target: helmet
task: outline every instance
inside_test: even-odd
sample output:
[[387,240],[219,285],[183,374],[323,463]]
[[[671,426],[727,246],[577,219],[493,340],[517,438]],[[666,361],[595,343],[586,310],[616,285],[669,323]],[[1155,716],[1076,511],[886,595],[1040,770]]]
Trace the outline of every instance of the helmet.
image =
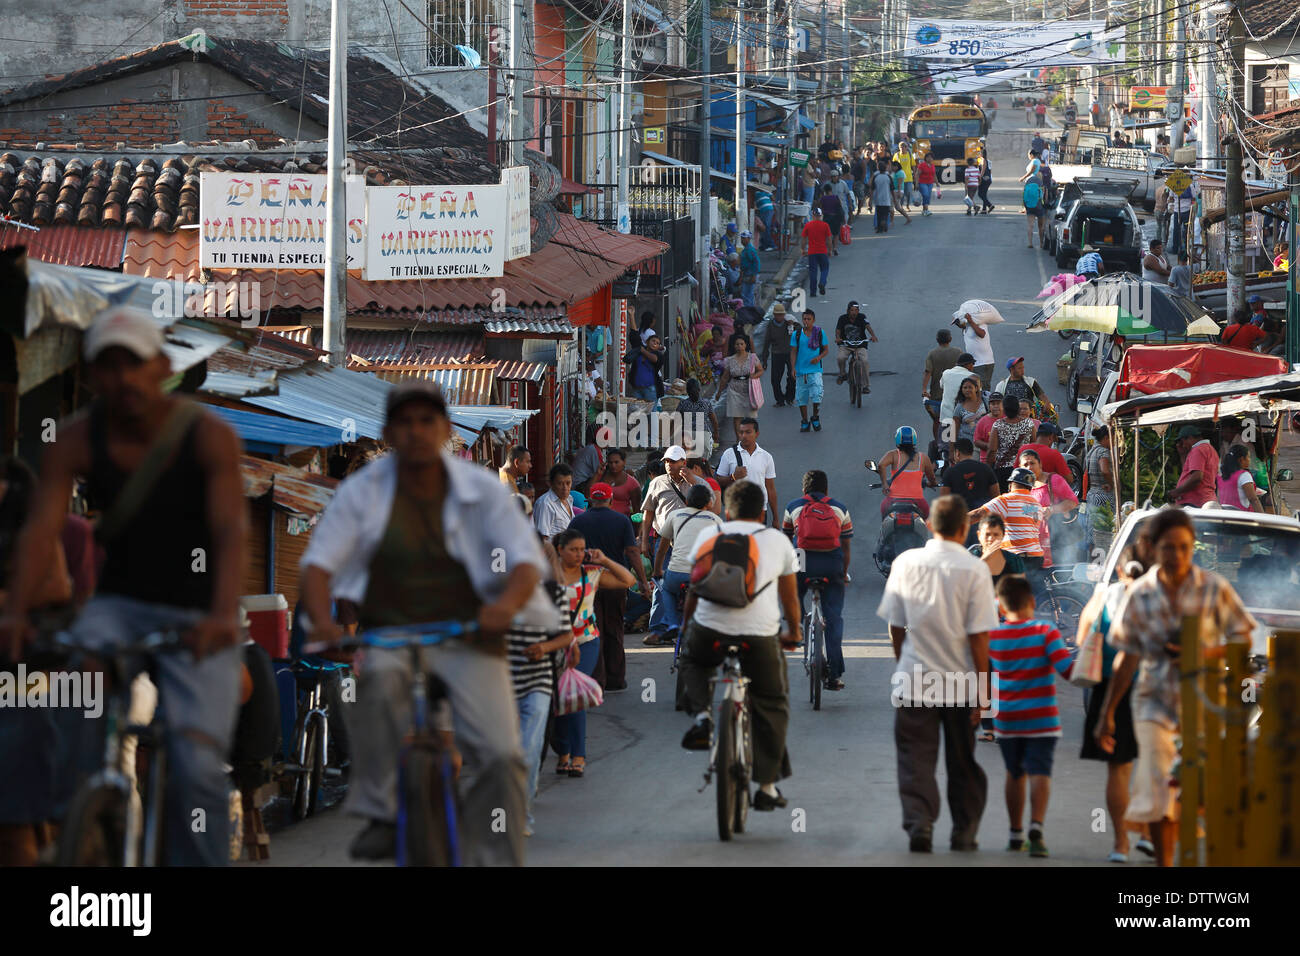
[[896,432],[894,438],[896,446],[910,445],[914,447],[917,443],[917,433],[915,429],[909,426],[902,426]]

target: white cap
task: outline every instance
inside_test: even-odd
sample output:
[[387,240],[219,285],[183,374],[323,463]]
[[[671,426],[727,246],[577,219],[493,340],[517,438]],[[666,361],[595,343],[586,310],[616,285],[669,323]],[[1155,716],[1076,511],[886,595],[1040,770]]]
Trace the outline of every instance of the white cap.
[[120,307],[106,310],[97,317],[85,334],[83,344],[84,357],[89,361],[93,361],[107,348],[118,346],[125,348],[142,360],[152,359],[163,351],[164,339],[161,326],[146,313],[137,309]]
[[664,461],[683,461],[687,459],[688,455],[682,446],[678,445],[672,445],[667,448],[662,457]]

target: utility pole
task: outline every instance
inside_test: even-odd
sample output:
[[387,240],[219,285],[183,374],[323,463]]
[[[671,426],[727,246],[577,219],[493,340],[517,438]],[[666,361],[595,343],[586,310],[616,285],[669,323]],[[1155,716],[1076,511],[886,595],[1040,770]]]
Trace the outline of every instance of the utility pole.
[[790,150],[795,148],[800,129],[797,82],[797,58],[798,26],[797,20],[798,0],[787,0],[787,87],[789,99],[796,103],[789,118],[786,157],[786,176],[785,203],[781,212],[782,236],[789,221],[789,204],[799,198],[796,169],[790,162]]
[[736,155],[735,172],[736,178],[735,207],[738,232],[743,232],[749,227],[746,179],[747,175],[746,162],[746,106],[744,90],[745,72],[744,0],[737,8],[736,25],[736,83],[735,106]]
[[699,264],[700,319],[707,319],[710,314],[710,297],[711,273],[709,264],[711,243],[710,204],[711,156],[711,124],[712,102],[710,77],[711,61],[712,26],[710,0],[701,0],[702,20],[702,59],[701,63],[702,79],[702,99],[701,108],[699,158],[701,169]]
[[1183,145],[1187,123],[1184,114],[1184,103],[1187,80],[1187,48],[1185,40],[1186,10],[1178,12],[1175,31],[1175,61],[1174,88],[1168,101],[1173,107],[1169,112],[1173,126],[1170,143],[1172,152]]
[[828,65],[827,63],[829,50],[828,35],[828,11],[827,0],[821,0],[821,41],[820,46],[822,62],[820,72],[819,98],[821,121],[821,129],[820,134],[824,142],[829,138],[829,131],[826,126],[827,122]]
[[[1225,205],[1227,314],[1229,321],[1237,311],[1245,308],[1245,238],[1244,234],[1245,198],[1242,163],[1243,152],[1239,129],[1234,128],[1227,137],[1226,160],[1226,201]],[[1244,26],[1238,2],[1233,1],[1230,12],[1229,73],[1229,114],[1239,116],[1243,98],[1241,77],[1244,66]]]
[[[622,0],[622,42],[620,72],[620,82],[618,192],[616,214],[617,232],[630,233],[629,187],[631,148],[631,102],[630,77],[632,66],[631,37],[631,0]],[[522,0],[513,0],[516,9]]]
[[509,38],[509,110],[507,120],[509,143],[508,153],[510,166],[523,166],[524,145],[524,96],[525,86],[522,74],[524,69],[524,56],[525,12],[523,0],[511,0],[511,14]]
[[762,62],[765,80],[771,76],[774,57],[773,8],[773,0],[766,0],[765,4],[764,27],[764,37]]
[[1205,23],[1206,39],[1199,56],[1200,78],[1199,82],[1201,99],[1198,136],[1200,166],[1203,171],[1209,169],[1217,159],[1219,149],[1217,88],[1213,58],[1216,47],[1216,19],[1209,11],[1210,5],[1209,0],[1204,1],[1201,8]]
[[841,64],[842,84],[842,93],[839,106],[839,113],[841,132],[840,140],[846,150],[851,150],[853,141],[851,131],[851,73],[850,46],[847,13],[847,3],[842,0],[841,11],[842,60]]
[[326,224],[326,260],[322,327],[323,345],[329,354],[328,363],[339,368],[347,367],[346,338],[347,224],[345,175],[347,138],[347,18],[346,0],[331,0],[331,38],[329,112],[327,131],[328,213]]

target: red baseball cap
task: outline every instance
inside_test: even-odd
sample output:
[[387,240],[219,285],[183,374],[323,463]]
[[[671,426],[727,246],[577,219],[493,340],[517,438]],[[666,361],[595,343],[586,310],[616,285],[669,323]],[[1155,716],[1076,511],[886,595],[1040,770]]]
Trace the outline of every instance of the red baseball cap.
[[591,485],[589,492],[589,497],[594,500],[609,500],[613,498],[614,494],[614,489],[610,484],[601,482]]

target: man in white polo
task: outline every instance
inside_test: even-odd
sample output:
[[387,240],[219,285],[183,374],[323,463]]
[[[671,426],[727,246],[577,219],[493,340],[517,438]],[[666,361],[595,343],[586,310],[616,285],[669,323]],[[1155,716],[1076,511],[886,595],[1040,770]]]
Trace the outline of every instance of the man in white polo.
[[777,496],[774,482],[776,474],[773,456],[757,444],[759,428],[755,418],[741,418],[738,427],[740,442],[722,451],[716,475],[718,481],[724,490],[735,481],[748,481],[759,486],[764,492],[764,518],[769,511],[772,517],[772,526],[780,527],[776,512]]

